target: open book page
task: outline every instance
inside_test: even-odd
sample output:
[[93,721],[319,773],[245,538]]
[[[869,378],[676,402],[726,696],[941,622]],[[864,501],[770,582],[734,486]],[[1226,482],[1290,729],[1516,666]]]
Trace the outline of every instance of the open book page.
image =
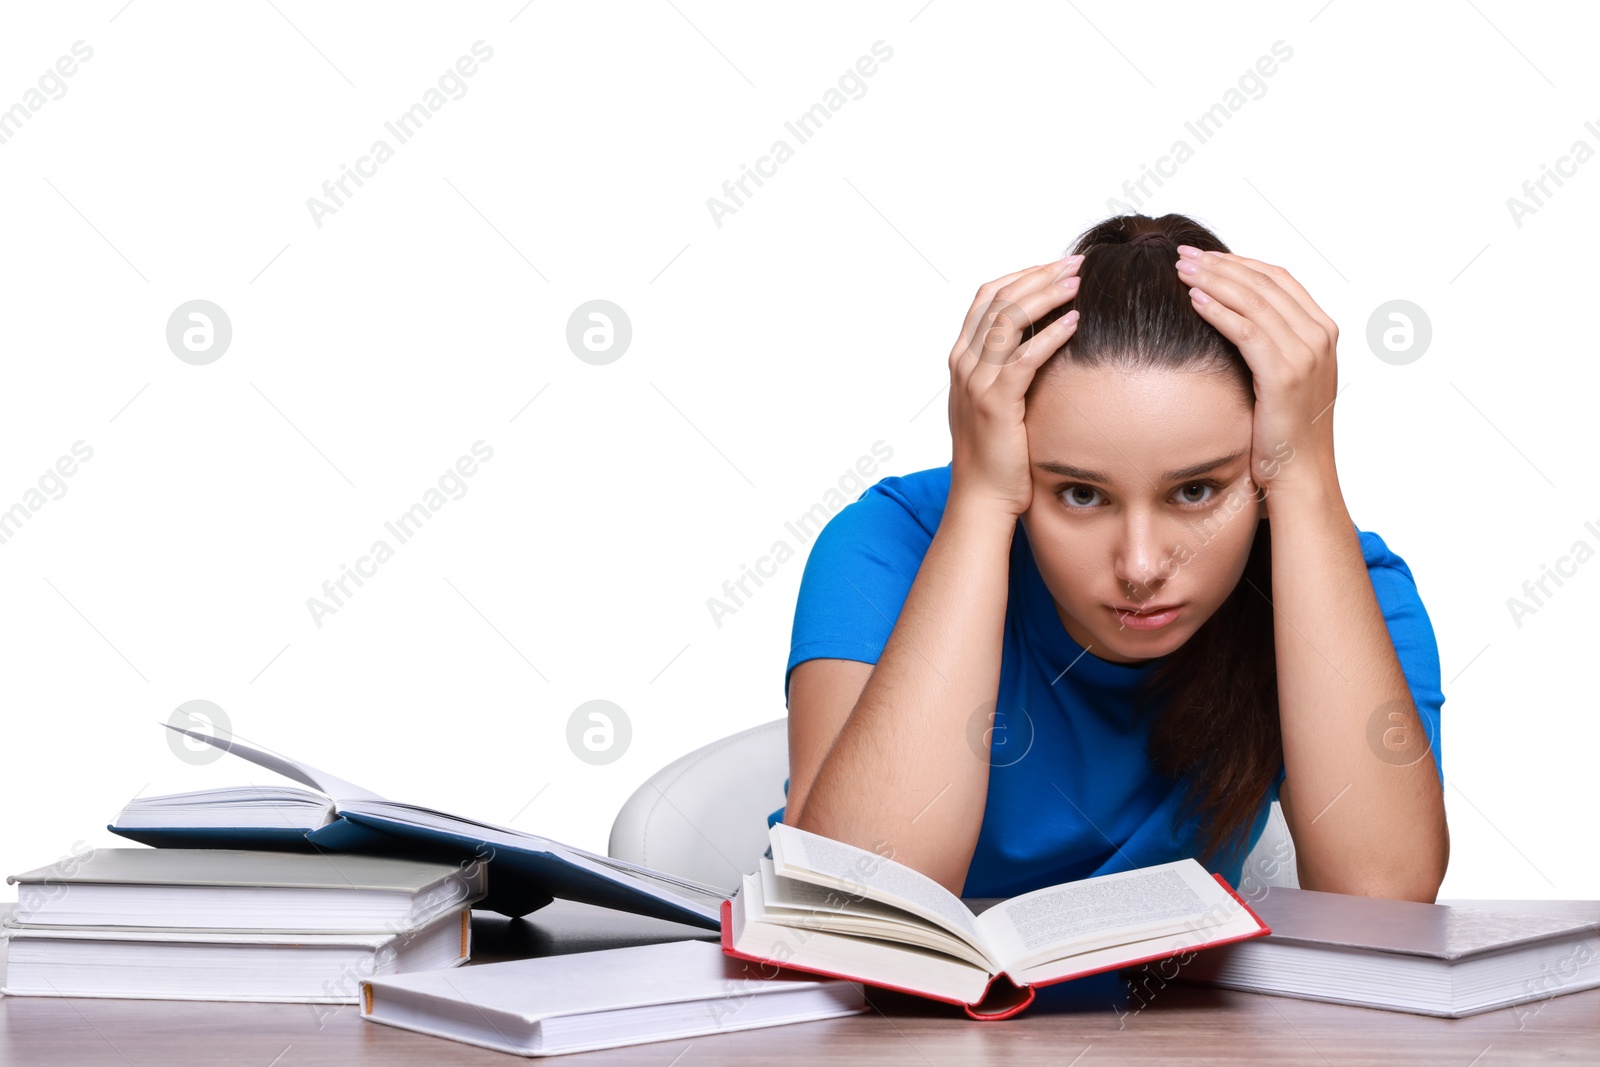
[[302,763],[264,751],[248,744],[231,735],[224,737],[209,734],[193,729],[181,729],[169,723],[162,723],[167,727],[201,742],[212,745],[326,794],[336,801],[363,799],[382,799],[379,795]]
[[205,827],[254,827],[310,829],[325,825],[335,818],[333,802],[322,794],[286,786],[227,787],[136,798],[125,806],[117,818],[117,825],[124,828]]
[[1020,984],[1048,982],[1126,965],[1137,960],[1164,958],[1207,944],[1249,937],[1262,932],[1262,925],[1246,910],[1239,907],[1237,915],[1218,924],[1194,928],[1186,927],[1175,932],[1075,954],[1006,972],[1013,981]]
[[1193,858],[1136,870],[1099,876],[1033,891],[992,906],[975,920],[1008,975],[1039,963],[1190,930],[1201,931],[1247,913]]
[[959,938],[898,907],[848,894],[836,889],[778,875],[770,858],[762,857],[759,875],[766,922],[812,930],[820,929],[916,946],[950,954],[988,971],[989,962],[982,953]]
[[900,908],[941,927],[979,950],[992,967],[998,969],[997,954],[989,949],[970,909],[936,881],[918,871],[872,852],[779,822],[770,829],[773,865],[777,875],[820,884]]

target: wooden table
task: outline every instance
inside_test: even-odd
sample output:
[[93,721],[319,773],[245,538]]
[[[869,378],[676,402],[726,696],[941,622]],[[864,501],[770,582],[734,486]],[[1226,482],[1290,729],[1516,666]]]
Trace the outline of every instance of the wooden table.
[[[1600,1062],[1600,988],[1454,1021],[1173,983],[1141,999],[1130,998],[1125,984],[1113,973],[1042,988],[1025,1014],[1002,1022],[973,1022],[954,1006],[867,986],[871,1010],[856,1016],[569,1055],[550,1062],[695,1067],[770,1062],[926,1066],[975,1064],[1046,1065],[1148,1064],[1154,1067],[1248,1063],[1265,1067],[1350,1065],[1484,1067],[1523,1064]],[[356,1006],[329,1005],[0,997],[0,1064],[21,1067],[183,1067],[300,1067],[304,1065],[505,1065],[519,1061],[509,1055],[360,1020]],[[559,900],[521,921],[475,912],[473,963],[691,938],[717,940],[709,931]],[[977,910],[991,901],[968,901]]]

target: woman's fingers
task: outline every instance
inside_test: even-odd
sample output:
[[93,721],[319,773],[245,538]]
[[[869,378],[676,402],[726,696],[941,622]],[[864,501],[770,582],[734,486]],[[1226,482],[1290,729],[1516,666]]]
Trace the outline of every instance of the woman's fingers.
[[1014,516],[1024,513],[1032,502],[1032,480],[1028,461],[1025,394],[1037,366],[1057,349],[1075,326],[1076,318],[1063,316],[1023,345],[1022,334],[1049,310],[1073,298],[1079,284],[1075,274],[1082,257],[1068,259],[1015,272],[980,287],[949,359],[950,381],[948,412],[952,437],[951,500],[968,498],[981,507],[997,507]]
[[963,325],[961,340],[957,343],[957,350],[964,349],[974,331],[978,320],[1002,290],[1032,276],[1044,278],[1049,268],[1057,268],[1056,273],[1064,269],[1075,270],[1075,265],[1068,269],[1063,261],[1058,260],[1013,272],[983,284],[977,291]]
[[[1307,348],[1319,345],[1327,334],[1323,324],[1302,305],[1298,297],[1279,284],[1280,275],[1269,265],[1261,264],[1267,271],[1256,270],[1239,257],[1221,253],[1203,253],[1195,258],[1181,257],[1179,275],[1186,284],[1198,288],[1218,301],[1237,318],[1251,323],[1281,353],[1291,355],[1297,347],[1296,342]],[[1193,272],[1182,269],[1184,264],[1194,266]]]
[[1079,313],[1075,308],[1037,332],[1024,343],[1016,358],[1008,365],[1017,368],[1014,372],[1020,379],[1018,386],[1023,393],[1027,391],[1037,370],[1046,361],[1072,337],[1079,320]]
[[1069,261],[1057,261],[1014,273],[979,287],[950,358],[950,368],[970,372],[972,367],[962,367],[963,362],[1001,366],[1011,362],[1024,330],[1047,311],[1075,295],[1075,276],[1082,257],[1069,257]]
[[1223,258],[1241,263],[1256,271],[1273,279],[1279,287],[1289,293],[1311,318],[1315,319],[1330,336],[1337,336],[1337,326],[1286,268],[1255,259],[1231,253],[1217,253]]

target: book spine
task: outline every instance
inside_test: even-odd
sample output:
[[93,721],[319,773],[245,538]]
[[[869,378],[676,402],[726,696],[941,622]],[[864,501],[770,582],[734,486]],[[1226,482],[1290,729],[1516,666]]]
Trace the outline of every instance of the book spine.
[[[964,1011],[970,1018],[980,1021],[997,1021],[1011,1018],[1026,1009],[1035,999],[1035,989],[1030,985],[1019,985],[1006,974],[992,975],[981,997],[970,1005],[963,1005]],[[996,982],[1004,982],[1001,991],[995,993]]]

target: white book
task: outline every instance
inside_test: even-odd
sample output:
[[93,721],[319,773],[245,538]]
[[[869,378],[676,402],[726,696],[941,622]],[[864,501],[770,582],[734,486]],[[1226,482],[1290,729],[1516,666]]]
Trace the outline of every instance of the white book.
[[860,986],[847,981],[801,975],[780,968],[757,966],[731,958],[715,944],[697,939],[476,965],[451,971],[364,980],[361,984],[361,1015],[368,1020],[524,1056],[556,1055],[858,1014],[869,1008]]
[[135,999],[333,1003],[354,1004],[360,981],[370,977],[455,967],[470,959],[470,908],[443,914],[418,928],[386,934],[201,932],[189,930],[108,928],[46,929],[11,928],[5,982],[0,992],[10,996],[92,997]]
[[17,908],[7,926],[182,927],[192,929],[264,931],[280,930],[387,933],[416,926],[481,900],[486,892],[486,867],[477,859],[458,865],[377,856],[218,849],[103,848],[21,874],[8,875],[6,881],[19,886]]

